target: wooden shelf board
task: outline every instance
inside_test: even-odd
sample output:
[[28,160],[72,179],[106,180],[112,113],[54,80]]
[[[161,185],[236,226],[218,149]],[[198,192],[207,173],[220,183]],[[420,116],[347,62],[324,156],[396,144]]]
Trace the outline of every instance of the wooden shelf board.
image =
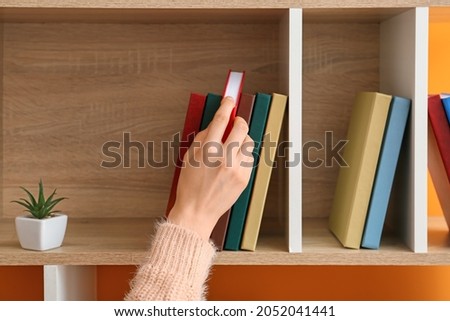
[[356,0],[301,0],[301,6],[304,8],[388,8],[407,7],[428,6],[428,0],[398,0],[394,1],[390,0],[370,0],[366,1]]
[[93,1],[84,0],[68,1],[46,0],[44,1],[3,1],[0,5],[0,21],[9,22],[73,22],[130,23],[190,23],[267,23],[278,21],[287,9],[303,7],[305,22],[376,22],[381,21],[414,7],[427,5],[428,1],[400,0],[393,3],[389,0],[363,2],[354,0],[340,1],[331,0],[313,1],[259,1],[255,0],[222,2],[210,0],[196,1],[140,1],[136,0],[108,1]]
[[280,8],[299,7],[302,1],[294,0],[231,0],[227,1],[207,0],[173,0],[169,1],[153,0],[98,0],[94,1],[90,0],[23,0],[19,1],[15,0],[3,0],[0,5],[1,7],[24,8],[136,8],[140,9],[151,8],[177,9],[182,8],[214,8],[218,9],[231,8]]
[[450,265],[450,242],[444,240],[449,234],[445,220],[433,217],[429,219],[429,249],[428,253],[413,253],[399,238],[392,235],[383,235],[382,242],[379,250],[361,249],[356,250],[343,248],[339,242],[327,228],[327,219],[303,219],[303,253],[300,255],[305,258],[302,264],[315,265]]
[[[370,0],[366,1],[354,0],[259,0],[231,0],[227,1],[205,0],[174,0],[170,1],[150,0],[114,0],[116,1],[102,0],[93,1],[91,0],[43,0],[39,1],[33,0],[3,0],[0,6],[7,7],[25,7],[64,8],[167,8],[169,9],[182,8],[280,8],[299,7],[312,8],[367,8],[390,7],[404,7],[425,6],[429,4],[429,0],[398,0],[394,1],[390,0]],[[447,3],[446,0],[435,0],[431,2],[440,5]]]
[[381,8],[360,8],[356,7],[350,8],[337,8],[333,9],[329,8],[312,7],[310,8],[305,8],[303,12],[304,23],[377,23],[387,19],[391,18],[408,10],[410,10],[410,7]]
[[[304,252],[297,254],[288,253],[283,236],[261,236],[256,252],[239,252],[224,251],[218,254],[215,264],[220,265],[450,265],[450,236],[447,226],[442,218],[429,218],[429,253],[414,253],[394,238],[386,237],[380,250],[356,250],[344,249],[326,228],[326,219],[304,219],[303,223],[304,237]],[[142,218],[106,218],[102,219],[70,219],[66,236],[63,246],[57,249],[43,252],[28,251],[21,249],[15,233],[14,221],[10,219],[0,220],[0,265],[137,265],[144,260],[147,248],[150,243],[153,226],[153,220]]]
[[280,8],[263,9],[259,8],[225,9],[221,9],[207,8],[203,9],[181,8],[174,9],[160,8],[76,8],[72,9],[64,8],[4,8],[0,7],[0,20],[4,22],[27,22],[38,23],[43,22],[88,23],[131,23],[135,24],[142,23],[153,24],[172,23],[182,24],[197,23],[224,23],[228,24],[233,23],[269,23],[278,22],[287,10]]
[[429,6],[433,7],[437,7],[450,6],[450,0],[429,0]]

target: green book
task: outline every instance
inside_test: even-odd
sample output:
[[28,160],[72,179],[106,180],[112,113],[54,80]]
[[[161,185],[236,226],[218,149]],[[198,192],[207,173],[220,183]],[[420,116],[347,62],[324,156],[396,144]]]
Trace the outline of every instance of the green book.
[[207,128],[209,124],[212,120],[217,110],[219,109],[222,98],[222,96],[220,95],[215,94],[211,93],[208,93],[206,99],[205,106],[201,123],[200,130],[201,131]]
[[[231,211],[224,247],[227,250],[239,250],[247,211],[249,204],[254,180],[257,167],[254,165],[250,178],[249,183],[235,203]],[[250,124],[249,125],[249,135],[255,142],[253,153],[255,164],[258,164],[260,150],[263,137],[271,100],[271,95],[261,93],[257,93]]]

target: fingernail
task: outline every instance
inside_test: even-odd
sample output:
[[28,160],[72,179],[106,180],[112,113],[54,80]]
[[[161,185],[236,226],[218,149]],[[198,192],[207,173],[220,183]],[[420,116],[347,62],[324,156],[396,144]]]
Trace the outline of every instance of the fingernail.
[[226,96],[225,99],[230,101],[233,102],[234,102],[234,98],[230,96]]

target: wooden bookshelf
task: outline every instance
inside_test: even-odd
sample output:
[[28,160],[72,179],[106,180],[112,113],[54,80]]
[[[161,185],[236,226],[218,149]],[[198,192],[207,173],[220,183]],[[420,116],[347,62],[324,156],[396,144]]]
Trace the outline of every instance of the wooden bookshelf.
[[[221,265],[415,265],[450,265],[450,237],[445,223],[441,217],[434,217],[429,219],[429,253],[413,253],[393,235],[384,236],[380,250],[354,250],[344,249],[331,233],[323,233],[327,223],[325,219],[308,219],[304,221],[305,232],[303,236],[304,248],[302,253],[288,253],[282,236],[273,236],[265,235],[258,243],[256,252],[236,252],[224,251],[219,253],[214,264]],[[151,241],[154,221],[142,218],[126,219],[121,218],[107,219],[92,219],[70,219],[64,245],[60,248],[43,252],[29,251],[21,249],[14,229],[14,220],[1,220],[0,225],[0,265],[73,265],[77,266],[96,265],[137,265],[144,262],[147,249]]]
[[[302,166],[276,170],[272,178],[264,218],[264,226],[256,252],[223,252],[218,254],[215,264],[247,265],[450,265],[450,246],[443,222],[426,218],[426,52],[428,5],[444,5],[443,1],[403,0],[363,1],[307,0],[289,1],[255,0],[219,2],[211,0],[145,1],[141,0],[95,1],[29,1],[5,0],[0,3],[0,26],[1,44],[0,166],[0,265],[32,265],[57,266],[134,265],[143,262],[155,219],[164,213],[174,166],[159,169],[137,168],[100,168],[102,144],[109,140],[121,141],[123,132],[130,132],[133,141],[154,140],[157,147],[181,129],[190,92],[221,92],[228,68],[247,70],[245,91],[279,92],[288,94],[290,103],[284,127],[284,137],[293,143],[289,157],[303,153],[303,143],[312,140],[324,143],[324,132],[333,131],[335,141],[345,138],[353,99],[356,92],[363,90],[383,91],[412,98],[413,108],[399,178],[396,183],[392,213],[399,213],[395,233],[384,238],[379,251],[343,249],[326,226],[338,172],[338,166],[313,168]],[[21,250],[15,235],[13,220],[19,209],[8,201],[20,197],[19,185],[35,187],[40,176],[46,185],[58,188],[60,194],[69,197],[63,208],[70,216],[64,247],[41,253]],[[165,153],[156,149],[155,159],[161,159]],[[136,155],[132,154],[131,163],[136,165]]]

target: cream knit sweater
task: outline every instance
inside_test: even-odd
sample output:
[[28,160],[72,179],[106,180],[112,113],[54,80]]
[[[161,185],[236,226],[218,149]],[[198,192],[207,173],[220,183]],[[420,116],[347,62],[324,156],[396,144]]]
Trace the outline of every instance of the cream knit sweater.
[[197,234],[192,231],[171,223],[165,222],[158,226],[147,256],[146,260],[139,268],[131,284],[130,292],[125,296],[125,300],[205,300],[206,288],[205,284],[216,251],[212,244],[208,243]]

